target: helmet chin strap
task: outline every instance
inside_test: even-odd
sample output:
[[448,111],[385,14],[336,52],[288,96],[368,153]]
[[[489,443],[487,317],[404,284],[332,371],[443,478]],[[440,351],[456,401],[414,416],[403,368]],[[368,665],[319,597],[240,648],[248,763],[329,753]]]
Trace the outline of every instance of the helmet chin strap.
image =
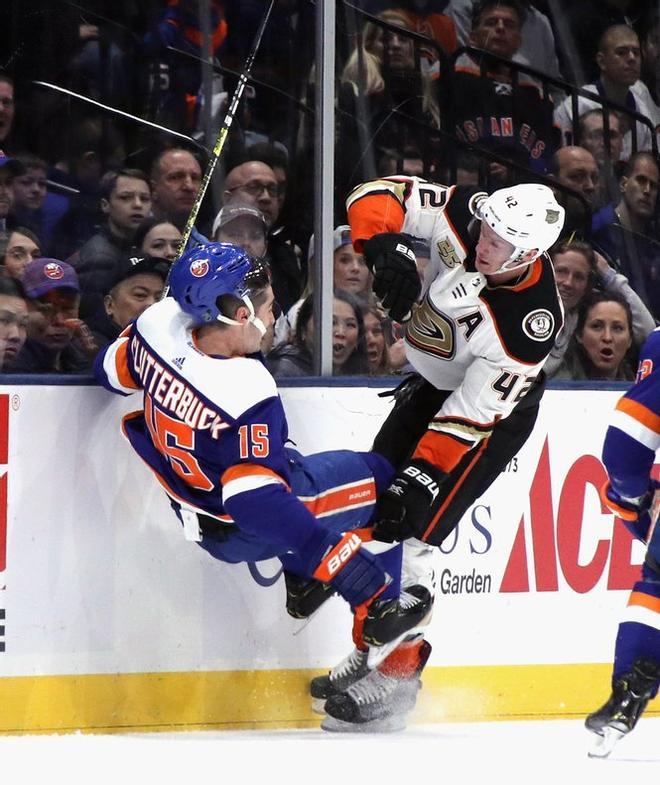
[[525,254],[526,250],[516,248],[509,258],[503,263],[498,272],[509,272],[527,266],[537,259],[540,253],[533,256],[529,259],[525,261],[520,261]]
[[[259,332],[262,338],[266,335],[267,329],[262,320],[256,316],[253,305],[250,298],[246,295],[240,299],[242,299],[249,311],[250,315],[248,318],[248,322],[254,325]],[[218,313],[217,320],[230,325],[237,326],[241,326],[241,322]]]

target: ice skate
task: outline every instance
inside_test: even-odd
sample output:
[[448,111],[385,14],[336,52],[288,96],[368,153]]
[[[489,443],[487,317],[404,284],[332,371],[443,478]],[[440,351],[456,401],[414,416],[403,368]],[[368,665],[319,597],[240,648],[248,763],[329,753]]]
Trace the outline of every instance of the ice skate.
[[433,601],[429,590],[420,584],[416,584],[401,590],[399,597],[372,603],[365,619],[361,638],[368,644],[377,647],[394,641],[419,626],[425,623],[432,609]]
[[406,717],[415,707],[418,692],[421,686],[420,676],[431,652],[431,646],[420,637],[400,645],[380,666],[342,692],[329,696],[325,703],[326,718],[321,726],[324,730],[342,732],[389,732],[405,728]]
[[286,593],[286,609],[289,615],[298,619],[307,619],[320,608],[322,604],[334,594],[333,588],[328,584],[312,579],[305,579],[284,570]]
[[366,676],[369,671],[367,663],[368,650],[359,650],[356,646],[342,661],[332,668],[328,674],[316,677],[310,682],[310,693],[313,699],[312,709],[315,713],[325,714],[324,708],[326,699],[333,695],[339,694]]
[[586,728],[598,736],[593,748],[588,753],[590,757],[607,757],[620,739],[633,730],[652,696],[660,676],[660,664],[638,658],[633,665],[631,672],[618,679],[608,700],[602,707],[588,716],[585,721]]

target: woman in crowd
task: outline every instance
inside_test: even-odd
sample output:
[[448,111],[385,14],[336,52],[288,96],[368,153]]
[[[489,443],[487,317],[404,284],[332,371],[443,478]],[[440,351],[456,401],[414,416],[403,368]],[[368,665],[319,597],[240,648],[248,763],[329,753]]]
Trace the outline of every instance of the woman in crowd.
[[161,219],[149,218],[140,225],[135,234],[135,246],[143,255],[167,259],[172,262],[177,258],[179,245],[183,235],[174,224]]
[[1,258],[1,263],[5,273],[9,276],[20,281],[24,269],[27,263],[41,256],[40,241],[36,234],[26,227],[16,227],[9,234],[4,248],[0,248]]
[[[365,347],[363,314],[360,302],[354,295],[335,289],[333,301],[333,374],[338,375],[366,374],[368,370],[367,352]],[[274,377],[305,376],[313,374],[314,329],[313,308],[313,295],[309,294],[303,302],[298,312],[293,342],[277,345],[269,354],[265,361]]]
[[334,293],[333,308],[333,375],[359,375],[368,373],[369,368],[365,343],[365,332],[362,305],[359,299],[354,295],[337,288]]
[[633,337],[632,314],[629,304],[621,295],[593,292],[582,300],[579,309],[574,333],[561,365],[554,377],[559,379],[584,380],[634,380],[636,367],[636,350]]
[[390,361],[389,350],[393,343],[391,321],[373,304],[366,307],[364,311],[364,322],[365,344],[370,375],[387,375],[393,372]]
[[632,332],[635,345],[640,346],[655,326],[653,317],[639,297],[630,286],[626,278],[612,269],[601,254],[594,252],[590,244],[577,240],[563,240],[550,250],[557,284],[564,308],[564,326],[557,337],[555,344],[545,364],[544,369],[548,377],[554,377],[561,365],[566,351],[575,330],[578,318],[578,310],[582,300],[596,290],[620,296],[629,304],[632,315]]

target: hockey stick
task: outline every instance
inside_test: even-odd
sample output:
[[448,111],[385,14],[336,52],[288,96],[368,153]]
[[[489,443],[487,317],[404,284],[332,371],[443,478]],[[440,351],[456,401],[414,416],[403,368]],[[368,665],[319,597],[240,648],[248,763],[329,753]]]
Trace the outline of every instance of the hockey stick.
[[[253,44],[244,66],[213,148],[200,186],[183,231],[178,251],[177,258],[181,256],[188,242],[204,196],[222,151],[250,73],[275,1],[271,0],[262,19]],[[166,283],[163,297],[167,294],[169,287]],[[176,264],[176,259],[172,265]]]
[[34,80],[33,84],[58,92],[64,95],[89,104],[107,113],[116,115],[137,124],[147,126],[155,129],[163,133],[182,139],[187,143],[195,146],[206,153],[208,152],[207,148],[189,136],[131,114],[124,111],[77,93],[61,86],[38,80]]

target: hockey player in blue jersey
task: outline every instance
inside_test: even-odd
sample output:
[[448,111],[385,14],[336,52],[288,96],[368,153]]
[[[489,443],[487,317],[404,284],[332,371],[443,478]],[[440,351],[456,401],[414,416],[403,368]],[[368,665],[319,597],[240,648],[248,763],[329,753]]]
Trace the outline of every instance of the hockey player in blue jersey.
[[605,757],[621,737],[633,729],[649,701],[657,694],[660,683],[660,527],[655,526],[658,514],[658,483],[651,478],[657,449],[660,445],[660,328],[656,328],[647,339],[640,353],[640,362],[636,382],[618,402],[605,437],[602,456],[609,478],[601,492],[602,502],[626,524],[636,537],[648,545],[640,577],[633,587],[627,607],[619,626],[615,649],[611,696],[602,707],[587,717],[585,726],[598,736],[598,744],[589,754],[595,757]]
[[[170,296],[150,307],[95,359],[95,376],[107,389],[120,394],[143,393],[143,410],[125,416],[121,424],[124,434],[165,491],[188,539],[196,541],[216,559],[233,563],[278,557],[289,575],[287,608],[293,615],[308,599],[304,587],[325,587],[344,597],[354,612],[353,636],[372,698],[358,712],[339,720],[369,727],[414,706],[420,675],[431,648],[413,629],[428,617],[432,602],[429,591],[421,585],[400,589],[402,546],[372,542],[369,525],[378,494],[394,476],[391,464],[379,455],[339,450],[305,457],[286,447],[288,432],[284,410],[273,379],[263,363],[259,350],[263,336],[274,321],[274,298],[267,267],[232,244],[210,243],[186,252],[173,266],[170,277]],[[341,722],[329,724],[332,730],[344,730]],[[398,665],[405,660],[405,673]]]

